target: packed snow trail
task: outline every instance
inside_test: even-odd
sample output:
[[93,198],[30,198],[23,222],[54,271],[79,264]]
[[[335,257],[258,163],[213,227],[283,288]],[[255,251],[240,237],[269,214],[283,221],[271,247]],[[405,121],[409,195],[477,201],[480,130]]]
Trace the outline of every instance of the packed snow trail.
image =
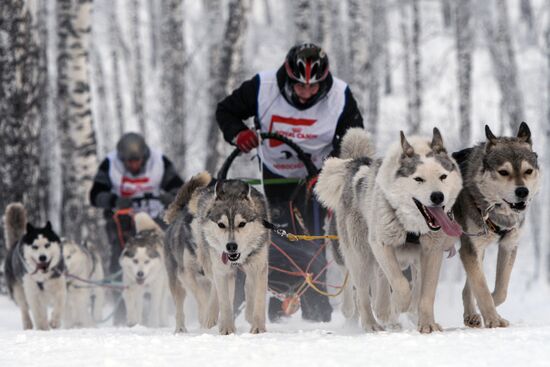
[[[443,322],[445,332],[423,335],[411,328],[401,331],[366,334],[357,326],[345,326],[345,321],[339,312],[335,312],[334,319],[330,324],[302,322],[298,315],[282,324],[268,324],[268,333],[257,335],[248,334],[248,326],[241,316],[237,322],[238,330],[236,335],[218,336],[216,329],[202,331],[192,319],[188,324],[189,334],[173,335],[173,328],[149,329],[140,326],[131,328],[100,327],[93,329],[58,330],[50,331],[21,331],[19,311],[7,297],[0,296],[0,366],[38,366],[42,367],[87,366],[151,366],[155,367],[166,366],[253,366],[257,367],[282,366],[362,366],[546,366],[550,365],[550,325],[547,321],[539,326],[510,318],[512,327],[497,329],[466,329],[462,327],[449,327]],[[547,305],[537,303],[541,306],[527,316],[546,316]]]

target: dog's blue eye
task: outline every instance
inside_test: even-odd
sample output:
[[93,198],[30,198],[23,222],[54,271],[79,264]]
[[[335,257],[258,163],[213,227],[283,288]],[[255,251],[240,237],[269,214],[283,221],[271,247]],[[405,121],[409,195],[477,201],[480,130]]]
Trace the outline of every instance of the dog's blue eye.
[[425,180],[423,178],[419,177],[415,177],[414,180],[418,182],[424,182]]
[[533,170],[531,169],[527,169],[525,172],[526,175],[529,175],[533,173]]
[[504,170],[499,170],[498,173],[502,176],[507,176],[509,175],[508,171]]
[[31,246],[33,250],[37,250],[38,248],[38,246],[37,245],[33,245]]
[[440,180],[442,181],[446,179],[448,177],[446,176],[448,175],[444,174],[440,176]]
[[136,259],[134,259],[133,262],[134,264],[138,264],[138,260]]
[[221,222],[218,223],[219,228],[223,228],[222,229],[226,228],[225,224]]
[[51,244],[50,243],[46,243],[45,246],[45,248],[49,248]]
[[244,222],[240,222],[238,225],[239,228],[241,228],[245,227],[246,223],[247,222],[242,221]]

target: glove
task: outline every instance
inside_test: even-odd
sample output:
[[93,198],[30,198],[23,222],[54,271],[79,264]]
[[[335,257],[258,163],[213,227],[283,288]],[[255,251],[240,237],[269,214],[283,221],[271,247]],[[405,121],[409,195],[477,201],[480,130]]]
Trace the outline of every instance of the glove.
[[118,197],[116,200],[116,201],[115,205],[117,210],[131,208],[132,206],[132,201],[130,198],[124,197]]
[[166,192],[165,193],[161,193],[159,196],[159,201],[166,207],[171,204],[171,203],[175,197],[173,194]]
[[238,133],[235,139],[235,144],[242,152],[247,153],[251,150],[259,145],[259,141],[257,136],[256,136],[255,132],[250,129],[246,129]]

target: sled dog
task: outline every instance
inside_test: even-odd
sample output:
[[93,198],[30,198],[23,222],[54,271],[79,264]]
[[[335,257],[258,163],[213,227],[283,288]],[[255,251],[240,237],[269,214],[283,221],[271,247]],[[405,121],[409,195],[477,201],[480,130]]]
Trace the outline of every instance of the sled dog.
[[[190,179],[180,190],[176,198],[167,210],[165,221],[170,224],[167,232],[166,247],[167,259],[166,263],[171,291],[176,305],[176,332],[185,332],[183,305],[186,290],[193,292],[199,304],[199,310],[207,310],[205,314],[199,315],[202,326],[211,327],[218,322],[220,334],[225,335],[235,332],[233,305],[236,272],[240,269],[246,274],[245,293],[246,305],[245,317],[251,325],[250,333],[265,332],[266,295],[267,285],[269,232],[263,225],[263,220],[269,220],[266,200],[262,194],[244,182],[237,180],[218,181],[214,184],[209,174],[204,171]],[[211,286],[204,280],[203,273],[210,281]],[[210,294],[207,301],[208,287]]]
[[[136,225],[136,234],[128,240],[119,260],[123,273],[123,284],[125,288],[122,293],[127,313],[127,325],[132,326],[139,324],[155,327],[167,324],[167,307],[166,300],[168,289],[166,273],[164,265],[164,234],[162,230],[147,213],[137,213],[134,218]],[[150,297],[150,306],[147,320],[143,319],[144,299],[148,293]]]
[[[37,329],[44,330],[51,328],[60,328],[63,317],[66,299],[66,282],[64,273],[65,268],[61,241],[49,222],[43,227],[35,227],[27,221],[27,215],[22,203],[11,203],[6,208],[4,217],[5,243],[7,247],[7,254],[5,262],[5,276],[10,295],[21,310],[23,329],[33,329],[33,323]],[[54,305],[50,320],[48,323],[48,309],[49,305]],[[32,315],[32,321],[29,312],[29,308]]]
[[[510,323],[497,313],[496,308],[506,300],[510,276],[517,252],[518,244],[527,209],[539,187],[540,176],[537,155],[532,149],[531,133],[527,124],[522,121],[516,137],[496,137],[486,125],[486,141],[473,147],[452,154],[460,166],[464,180],[464,189],[460,195],[454,209],[455,216],[466,232],[479,235],[461,237],[460,257],[467,275],[467,280],[462,294],[464,309],[464,324],[469,327],[481,327],[482,318],[485,327],[506,327]],[[491,294],[482,266],[485,248],[495,242],[499,244],[495,288]],[[481,314],[477,313],[476,302]]]
[[67,302],[65,310],[64,326],[68,328],[75,327],[90,327],[102,319],[102,310],[105,298],[105,291],[102,287],[79,280],[82,279],[94,282],[99,282],[103,280],[104,274],[100,255],[95,246],[86,243],[80,244],[68,239],[62,239],[64,261],[67,269]]
[[[401,131],[401,142],[391,146],[383,159],[373,159],[374,149],[366,131],[357,128],[348,130],[342,142],[342,158],[330,158],[324,164],[315,190],[322,203],[335,211],[339,240],[339,248],[356,292],[358,311],[362,326],[367,331],[383,330],[373,315],[370,294],[374,295],[374,309],[379,321],[388,324],[394,324],[396,313],[409,311],[416,317],[419,331],[430,332],[442,329],[434,320],[433,308],[437,283],[444,250],[452,248],[456,239],[462,232],[460,226],[452,220],[449,213],[462,187],[462,179],[456,163],[447,153],[439,130],[434,127],[432,140],[416,136],[407,139]],[[412,290],[403,272],[408,266],[412,269]]]

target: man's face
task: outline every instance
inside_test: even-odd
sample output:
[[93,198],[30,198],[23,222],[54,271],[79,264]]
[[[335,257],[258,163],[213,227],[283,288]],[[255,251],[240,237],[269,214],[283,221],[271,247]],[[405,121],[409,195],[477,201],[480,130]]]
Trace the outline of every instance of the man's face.
[[125,168],[130,172],[135,175],[139,173],[141,169],[143,163],[143,159],[129,159],[124,161]]
[[317,94],[319,90],[319,85],[318,83],[314,84],[308,84],[296,83],[293,87],[294,91],[300,102],[301,103],[305,103],[311,98]]

